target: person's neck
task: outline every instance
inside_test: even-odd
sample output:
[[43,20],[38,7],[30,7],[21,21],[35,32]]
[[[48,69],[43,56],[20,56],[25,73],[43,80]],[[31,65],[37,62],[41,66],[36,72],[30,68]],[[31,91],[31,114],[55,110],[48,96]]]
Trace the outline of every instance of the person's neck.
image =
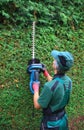
[[58,72],[55,68],[54,73],[54,75],[65,75],[65,73],[58,73]]

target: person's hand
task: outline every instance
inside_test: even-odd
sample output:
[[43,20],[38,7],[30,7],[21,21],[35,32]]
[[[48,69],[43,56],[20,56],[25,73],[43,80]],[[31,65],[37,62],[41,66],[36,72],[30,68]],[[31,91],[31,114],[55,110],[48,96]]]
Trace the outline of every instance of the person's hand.
[[44,64],[42,64],[42,71],[45,77],[48,77],[49,75],[49,74]]
[[33,87],[32,85],[34,92],[38,92],[39,91],[40,83],[41,82],[33,82]]

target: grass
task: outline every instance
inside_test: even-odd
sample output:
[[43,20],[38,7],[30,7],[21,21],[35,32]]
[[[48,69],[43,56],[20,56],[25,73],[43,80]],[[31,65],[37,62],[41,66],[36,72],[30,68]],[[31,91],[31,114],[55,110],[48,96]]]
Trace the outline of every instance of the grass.
[[[34,111],[35,115],[33,117],[33,96],[30,91],[29,88],[29,76],[27,73],[27,67],[28,61],[31,57],[31,35],[32,31],[31,28],[19,30],[20,29],[13,29],[2,28],[0,32],[0,130],[39,130],[39,128],[41,117],[41,110],[39,111],[34,109]],[[74,62],[74,66],[70,72],[68,72],[68,75],[72,78],[73,82],[73,89],[71,97],[70,103],[67,108],[68,115],[69,119],[69,122],[71,122],[73,118],[76,118],[80,116],[84,116],[84,106],[83,102],[84,98],[84,91],[83,87],[84,81],[83,82],[84,76],[84,54],[83,56],[84,48],[84,30],[81,24],[81,28],[77,30],[69,29],[61,27],[58,30],[59,33],[55,35],[56,30],[43,28],[37,29],[36,40],[36,57],[40,58],[41,62],[43,62],[47,67],[50,73],[52,74],[51,64],[52,60],[51,56],[50,58],[50,53],[52,49],[63,50],[67,50],[73,53],[75,61]],[[46,80],[44,78],[42,74],[40,75],[41,85],[42,86]],[[78,127],[78,123],[77,126],[77,130],[82,130],[83,122],[81,121]]]

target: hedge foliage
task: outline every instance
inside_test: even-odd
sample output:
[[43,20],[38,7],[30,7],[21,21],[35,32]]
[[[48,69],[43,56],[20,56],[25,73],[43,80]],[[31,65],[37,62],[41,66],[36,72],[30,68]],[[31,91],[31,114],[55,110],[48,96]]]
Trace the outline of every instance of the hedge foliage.
[[84,12],[83,10],[84,0],[52,0],[54,1],[50,0],[18,0],[0,0],[0,23],[6,25],[11,24],[15,26],[20,25],[21,27],[28,26],[33,20],[37,21],[39,25],[48,25],[55,26],[57,24],[63,25],[67,26],[71,24],[72,25],[74,24],[75,26],[79,25],[80,22],[83,21]]
[[[14,29],[4,29],[0,30],[0,129],[3,130],[39,130],[39,127],[41,119],[42,113],[41,115],[41,110],[34,110],[35,115],[36,116],[32,117],[33,107],[33,96],[30,91],[29,86],[30,77],[29,76],[26,71],[27,69],[28,61],[31,57],[31,40],[30,36],[31,32],[32,32],[30,28],[28,29],[18,29],[12,28]],[[83,116],[84,114],[84,105],[83,101],[84,97],[84,77],[84,38],[83,31],[82,27],[77,30],[75,30],[69,29],[65,27],[61,27],[57,29],[57,34],[54,34],[54,30],[55,29],[43,27],[45,28],[40,28],[35,31],[37,31],[36,36],[36,57],[40,58],[41,63],[45,64],[50,74],[53,76],[52,65],[52,56],[51,58],[50,53],[52,49],[63,50],[67,50],[71,52],[74,56],[74,65],[70,72],[68,74],[71,78],[73,82],[73,88],[70,103],[67,109],[69,120],[70,123],[71,122],[74,117]],[[40,75],[40,83],[41,81],[40,89],[42,89],[44,82],[45,84],[46,79],[44,78],[42,72]],[[76,124],[80,128],[75,130],[83,130],[84,128],[82,124],[83,124],[82,120],[80,125],[80,123]]]

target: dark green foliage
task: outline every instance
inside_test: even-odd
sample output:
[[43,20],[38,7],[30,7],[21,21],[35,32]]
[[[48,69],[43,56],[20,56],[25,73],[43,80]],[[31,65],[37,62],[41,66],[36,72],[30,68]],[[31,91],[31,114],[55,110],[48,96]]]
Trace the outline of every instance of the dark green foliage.
[[48,0],[48,1],[38,0],[34,1],[32,0],[27,1],[29,0],[4,0],[6,1],[1,0],[0,3],[1,10],[0,11],[0,23],[6,24],[7,25],[9,23],[13,24],[14,26],[16,25],[20,25],[21,27],[28,26],[32,21],[36,20],[38,23],[38,25],[43,25],[43,26],[47,25],[56,26],[54,25],[58,24],[62,26],[66,26],[71,25],[78,26],[81,21],[83,21],[83,17],[80,16],[84,16],[83,5],[84,5],[84,1],[82,0],[74,1],[70,0],[54,0],[56,1]]

